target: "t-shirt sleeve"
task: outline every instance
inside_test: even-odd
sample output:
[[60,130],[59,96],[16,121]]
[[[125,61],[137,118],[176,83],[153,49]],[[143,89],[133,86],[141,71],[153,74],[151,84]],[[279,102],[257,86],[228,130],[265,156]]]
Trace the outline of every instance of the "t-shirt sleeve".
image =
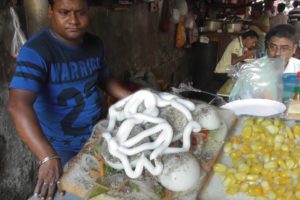
[[27,47],[23,47],[19,54],[18,58],[17,58],[15,71],[14,73],[9,87],[15,89],[20,89],[34,92],[38,93],[45,83],[47,79],[47,67],[45,62],[43,58],[35,51],[34,50]]

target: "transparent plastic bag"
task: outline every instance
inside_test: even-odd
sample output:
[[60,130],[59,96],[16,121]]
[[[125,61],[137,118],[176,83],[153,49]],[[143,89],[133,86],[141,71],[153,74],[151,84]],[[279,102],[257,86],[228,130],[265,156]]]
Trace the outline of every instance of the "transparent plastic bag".
[[282,101],[283,85],[282,80],[282,76],[284,69],[284,63],[283,59],[279,58],[271,59],[272,58],[263,57],[253,62],[242,65],[239,70],[231,74],[232,77],[237,77],[236,82],[231,92],[229,97],[229,101],[232,101],[240,99],[258,98],[265,99],[269,99],[278,101]]
[[12,18],[13,30],[14,31],[11,46],[11,54],[15,59],[18,55],[18,53],[20,49],[26,41],[26,38],[23,32],[20,27],[20,24],[19,19],[16,12],[13,7],[10,7],[10,13]]

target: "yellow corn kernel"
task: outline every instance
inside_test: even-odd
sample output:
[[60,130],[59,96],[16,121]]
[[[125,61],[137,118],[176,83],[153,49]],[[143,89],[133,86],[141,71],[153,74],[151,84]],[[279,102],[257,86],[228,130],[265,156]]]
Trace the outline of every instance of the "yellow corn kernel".
[[297,200],[300,200],[300,190],[296,190],[295,192],[295,196]]
[[231,174],[227,176],[225,176],[223,183],[226,188],[228,188],[232,186],[236,183],[236,181],[235,177]]
[[226,153],[230,153],[232,150],[232,143],[230,142],[226,142],[224,146],[224,152]]
[[291,180],[292,181],[290,178],[286,177],[276,177],[274,178],[274,182],[275,184],[286,185],[291,184]]
[[290,127],[286,127],[285,129],[287,133],[289,139],[292,140],[294,139],[294,135]]
[[265,193],[269,192],[270,190],[271,192],[271,187],[269,183],[269,182],[264,180],[264,181],[261,182],[261,185]]
[[286,192],[286,188],[281,186],[280,186],[275,189],[277,190],[274,190],[274,191],[278,198],[279,197],[283,197]]
[[244,126],[248,126],[246,125],[251,126],[255,124],[255,123],[253,118],[249,118],[245,120],[244,125]]
[[234,186],[229,187],[226,189],[226,193],[230,195],[234,195],[238,193],[239,192],[239,188],[238,185],[234,185]]
[[218,163],[216,164],[215,164],[213,168],[215,172],[219,173],[223,173],[226,172],[227,168],[227,166],[223,164],[219,163]]
[[280,177],[289,177],[290,173],[288,171],[284,170],[282,171],[280,171]]
[[298,124],[294,125],[292,128],[292,132],[293,130],[294,135],[300,136],[300,125]]
[[232,163],[233,167],[240,166],[238,165],[245,164],[245,159],[241,157],[237,157],[239,158],[232,159]]
[[295,185],[294,187],[295,189],[300,191],[300,182],[298,181]]
[[281,150],[286,152],[289,151],[289,146],[286,144],[282,144],[281,146]]
[[255,124],[261,124],[259,123],[263,122],[264,118],[260,117],[258,117],[257,119],[256,117]]
[[256,160],[258,155],[254,153],[250,153],[244,156],[248,159],[252,159]]
[[240,181],[242,181],[246,180],[247,174],[242,172],[237,172],[239,173],[234,174],[236,179]]
[[228,168],[226,172],[226,176],[227,175],[231,174],[232,175],[236,173],[237,173],[237,169],[233,168]]
[[277,126],[271,125],[269,125],[265,127],[269,133],[274,134],[278,133],[279,129]]
[[247,192],[249,185],[247,182],[242,182],[239,189],[240,192]]
[[249,174],[246,176],[246,180],[251,181],[255,181],[260,177],[256,174]]
[[270,155],[269,153],[265,153],[267,154],[263,154],[263,161],[266,163],[270,161],[271,160]]
[[250,169],[249,165],[245,164],[242,164],[238,166],[238,170],[239,172],[243,172],[247,174],[248,172],[249,174]]
[[281,122],[282,121],[278,118],[275,118],[273,124],[276,126],[280,126]]
[[253,186],[249,186],[248,191],[247,191],[250,196],[254,196],[256,197],[265,195],[264,194],[264,192],[261,186],[259,185],[255,185]]
[[264,164],[264,168],[269,169],[273,169],[277,168],[278,165],[277,164],[275,161],[270,161]]
[[275,143],[274,145],[274,149],[273,150],[277,152],[281,150],[281,143]]
[[293,169],[295,166],[295,164],[293,160],[289,159],[287,161],[286,159],[286,163],[287,169]]
[[[263,120],[260,124],[265,127],[270,126],[268,125],[273,125],[272,121],[267,119],[266,119],[264,120]],[[276,124],[275,126],[277,126]]]
[[251,152],[251,147],[250,149],[249,145],[245,144],[243,144],[240,146],[240,150],[243,154],[247,154]]
[[267,193],[267,199],[270,200],[275,200],[277,197],[275,193],[274,192],[271,192]]
[[276,135],[274,139],[274,142],[277,143],[282,143],[284,140],[284,136],[282,135]]
[[262,172],[263,166],[262,164],[258,163],[257,163],[253,165],[252,166],[250,169],[250,173],[256,174],[260,174]]
[[247,139],[251,138],[252,134],[252,127],[251,126],[247,126],[242,130],[241,135],[243,138]]
[[260,125],[255,125],[251,127],[254,129],[252,129],[254,133],[264,133],[264,127]]
[[239,151],[234,151],[230,153],[230,155],[231,159],[238,158],[241,156],[241,152]]

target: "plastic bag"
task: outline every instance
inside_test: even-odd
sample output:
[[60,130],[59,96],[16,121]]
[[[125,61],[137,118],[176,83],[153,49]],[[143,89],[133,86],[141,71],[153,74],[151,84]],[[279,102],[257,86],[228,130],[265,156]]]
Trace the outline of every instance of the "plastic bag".
[[279,58],[272,59],[265,57],[256,60],[254,62],[242,65],[236,73],[231,76],[238,77],[236,82],[231,92],[229,97],[229,101],[241,99],[257,98],[268,99],[279,101],[282,101],[283,85],[282,80],[282,76],[284,69],[284,63],[283,59]]
[[10,13],[12,18],[13,24],[13,29],[14,31],[11,46],[11,54],[15,59],[18,55],[18,53],[20,49],[26,41],[26,38],[23,32],[20,27],[20,24],[19,19],[13,7],[10,7]]

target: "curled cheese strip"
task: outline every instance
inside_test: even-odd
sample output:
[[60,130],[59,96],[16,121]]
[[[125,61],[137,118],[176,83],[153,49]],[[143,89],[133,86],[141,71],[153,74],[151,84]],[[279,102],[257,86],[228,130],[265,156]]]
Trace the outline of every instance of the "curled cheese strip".
[[[141,90],[112,106],[109,110],[109,124],[107,130],[103,135],[103,137],[107,143],[109,153],[120,160],[127,175],[131,178],[136,178],[140,176],[144,168],[148,170],[154,176],[161,174],[163,166],[159,159],[162,154],[166,154],[184,152],[188,151],[190,147],[190,136],[193,131],[200,131],[201,127],[199,123],[194,121],[193,120],[191,112],[195,110],[195,106],[192,102],[182,99],[172,94],[166,93],[155,94],[145,90]],[[183,114],[186,118],[188,122],[183,132],[183,146],[176,148],[169,147],[173,139],[173,130],[169,123],[164,119],[159,117],[159,109],[167,106],[171,106]],[[146,123],[151,123],[155,126],[143,131],[132,137],[130,135],[134,126],[143,124]],[[148,142],[143,144],[139,144],[143,139],[155,134],[159,134],[158,135],[154,142]],[[117,121],[122,122],[117,133],[113,138],[110,133],[113,131]],[[128,156],[132,156],[140,153],[142,154],[136,161],[130,163]],[[148,151],[153,150],[148,159],[142,152]],[[145,109],[141,111],[137,110],[142,106]],[[154,160],[154,166],[150,160]],[[182,137],[180,133],[178,137]]]

